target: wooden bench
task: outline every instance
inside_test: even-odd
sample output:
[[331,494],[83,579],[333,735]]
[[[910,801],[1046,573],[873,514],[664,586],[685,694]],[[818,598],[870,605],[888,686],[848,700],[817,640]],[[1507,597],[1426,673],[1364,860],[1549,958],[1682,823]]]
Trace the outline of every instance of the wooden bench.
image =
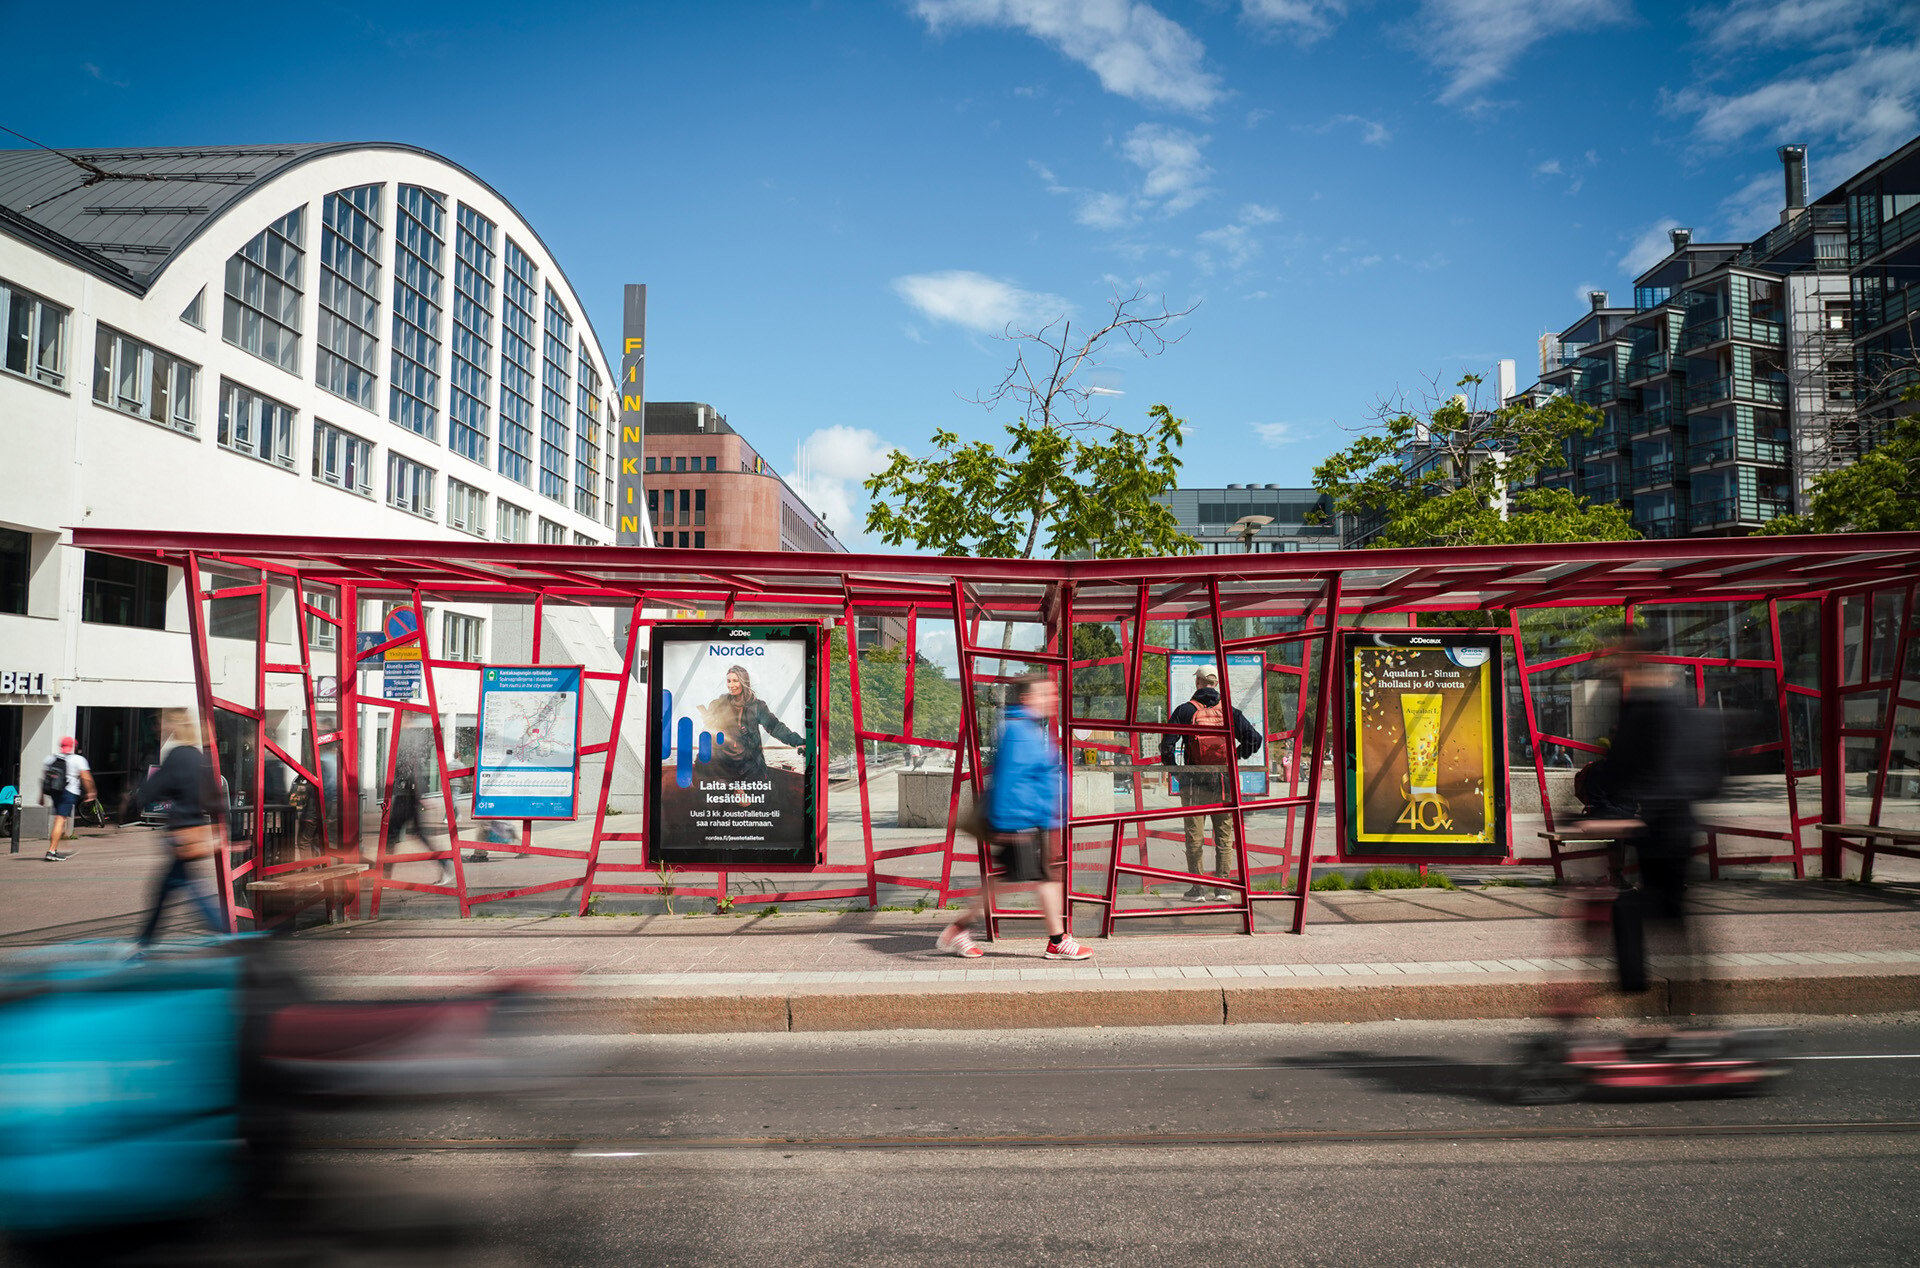
[[[1616,825],[1609,821],[1609,827],[1600,830],[1576,829],[1538,832],[1539,837],[1547,842],[1556,879],[1564,879],[1563,862],[1605,857],[1610,853],[1612,843],[1628,837],[1637,829],[1637,824],[1630,826],[1624,821]],[[1566,844],[1600,843],[1596,848],[1567,850]]]
[[349,881],[355,881],[372,866],[365,863],[339,863],[284,871],[246,884],[249,895],[298,895],[319,891],[326,904],[329,924],[339,924],[346,905],[345,890]]
[[1836,839],[1843,853],[1850,849],[1862,853],[1861,881],[1871,881],[1874,859],[1877,853],[1920,859],[1920,829],[1899,828],[1873,824],[1821,823],[1815,826],[1823,836]]

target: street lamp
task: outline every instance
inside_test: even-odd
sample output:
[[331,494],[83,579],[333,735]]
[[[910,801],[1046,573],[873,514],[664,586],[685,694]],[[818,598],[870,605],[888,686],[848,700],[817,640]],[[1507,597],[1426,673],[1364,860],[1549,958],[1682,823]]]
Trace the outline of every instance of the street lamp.
[[1252,514],[1241,517],[1232,524],[1233,531],[1238,534],[1247,553],[1253,553],[1253,540],[1258,531],[1273,522],[1273,516]]

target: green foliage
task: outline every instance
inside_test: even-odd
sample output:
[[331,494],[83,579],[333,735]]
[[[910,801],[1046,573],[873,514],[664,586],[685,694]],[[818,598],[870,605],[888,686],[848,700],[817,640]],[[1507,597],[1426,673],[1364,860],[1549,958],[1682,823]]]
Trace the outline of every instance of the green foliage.
[[1438,872],[1430,871],[1423,875],[1414,867],[1372,867],[1360,880],[1359,887],[1371,891],[1430,888],[1453,890],[1457,887],[1450,877]]
[[1350,890],[1354,887],[1346,875],[1340,872],[1329,872],[1314,879],[1310,884],[1310,891],[1315,892],[1337,892]]
[[[904,645],[896,644],[863,651],[860,662],[863,718],[869,730],[885,730],[898,725],[904,710],[905,684]],[[949,680],[939,666],[923,660],[913,667],[915,695],[915,735],[946,739],[958,736],[962,715],[962,691],[959,683]],[[829,630],[829,753],[836,757],[852,755],[854,726],[846,630],[836,627]]]
[[1013,558],[1089,556],[1107,558],[1188,554],[1198,549],[1195,540],[1180,531],[1173,511],[1151,499],[1177,484],[1184,422],[1162,403],[1148,410],[1148,423],[1137,431],[1104,424],[1093,432],[1020,419],[1006,426],[1006,441],[1001,447],[985,440],[963,443],[957,434],[941,428],[932,435],[933,455],[921,459],[895,449],[888,466],[864,483],[873,498],[865,528],[891,546],[907,545],[951,556]]
[[[1920,531],[1920,415],[1909,415],[1894,422],[1887,440],[1848,466],[1814,478],[1809,514],[1778,517],[1756,532],[1766,534]],[[1920,389],[1909,389],[1906,399],[1920,399]]]
[[[1541,470],[1560,462],[1567,443],[1593,431],[1601,421],[1597,411],[1560,396],[1538,405],[1524,399],[1490,411],[1475,410],[1466,394],[1481,385],[1481,376],[1465,375],[1457,385],[1463,393],[1426,409],[1383,407],[1374,429],[1322,461],[1314,470],[1314,486],[1330,499],[1334,513],[1363,521],[1379,519],[1384,525],[1370,545],[1384,547],[1478,544],[1524,544],[1636,538],[1627,510],[1612,504],[1595,505],[1566,490],[1528,486]],[[1427,459],[1410,472],[1404,458],[1409,451],[1420,451]],[[1503,517],[1496,503],[1507,490],[1507,514]]]

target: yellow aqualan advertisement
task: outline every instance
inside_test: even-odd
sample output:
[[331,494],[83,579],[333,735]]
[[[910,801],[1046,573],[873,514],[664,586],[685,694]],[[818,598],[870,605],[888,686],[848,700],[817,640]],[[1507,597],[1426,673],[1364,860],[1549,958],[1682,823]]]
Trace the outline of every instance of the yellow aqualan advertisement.
[[1382,633],[1351,635],[1348,641],[1349,849],[1357,854],[1497,856],[1506,854],[1504,810],[1505,779],[1502,743],[1499,642],[1496,635]]

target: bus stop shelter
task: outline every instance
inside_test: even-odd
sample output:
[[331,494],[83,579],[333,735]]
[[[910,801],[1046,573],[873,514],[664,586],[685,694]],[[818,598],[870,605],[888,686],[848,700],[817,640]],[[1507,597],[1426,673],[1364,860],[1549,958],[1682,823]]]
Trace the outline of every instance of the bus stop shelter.
[[[1008,683],[1037,670],[1060,684],[1069,903],[1085,930],[1160,919],[1183,929],[1304,928],[1314,866],[1381,862],[1563,866],[1537,843],[1580,811],[1570,798],[1573,770],[1604,750],[1609,646],[1625,624],[1648,634],[1700,703],[1741,719],[1730,740],[1731,792],[1703,815],[1709,866],[1764,864],[1834,878],[1866,851],[1820,824],[1920,829],[1920,646],[1915,642],[1920,534],[1781,537],[1060,561],[748,552],[81,529],[73,545],[182,570],[197,704],[234,806],[234,845],[218,860],[222,897],[234,922],[262,920],[251,885],[360,857],[375,864],[356,885],[355,902],[377,915],[384,896],[432,897],[458,916],[536,901],[586,914],[607,901],[698,900],[718,906],[965,899],[980,885],[976,844],[958,826],[986,774]],[[773,869],[674,866],[650,850],[648,809],[664,754],[649,755],[648,637],[656,630],[715,622],[808,624],[823,635],[815,735],[820,853],[804,867]],[[1369,680],[1355,647],[1464,642],[1488,653],[1484,839],[1472,849],[1378,847],[1361,838]],[[467,642],[478,621],[491,621],[495,663],[583,666],[577,809],[565,822],[523,819],[509,843],[484,840],[472,811],[477,735],[466,705],[484,668]],[[1178,798],[1160,758],[1162,739],[1197,745],[1203,728],[1169,722],[1199,667],[1212,668],[1265,740],[1208,805]],[[392,840],[384,798],[409,741],[424,744],[435,843]],[[1189,816],[1232,826],[1227,874],[1193,868],[1180,849]],[[1380,750],[1417,789],[1419,706],[1401,705],[1407,731]],[[540,865],[506,886],[461,853],[480,848]],[[450,884],[382,873],[400,865],[445,861]],[[521,654],[501,655],[510,630]]]

